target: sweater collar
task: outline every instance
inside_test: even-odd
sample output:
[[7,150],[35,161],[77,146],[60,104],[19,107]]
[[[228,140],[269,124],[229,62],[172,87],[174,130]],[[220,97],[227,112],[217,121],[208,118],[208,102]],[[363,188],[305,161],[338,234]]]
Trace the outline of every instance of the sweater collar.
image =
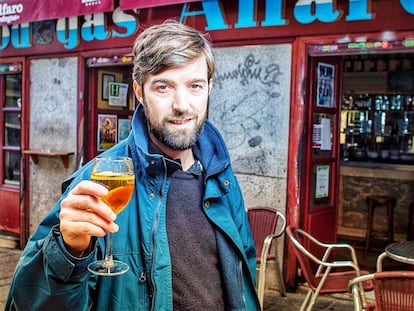
[[[166,161],[167,165],[167,170],[169,174],[175,173],[174,172],[179,169],[182,170],[182,167],[180,159],[173,159],[166,154],[150,139],[149,138],[148,147],[148,152],[151,154],[158,154],[169,160],[170,161]],[[196,159],[196,160],[187,171],[187,173],[190,173],[194,175],[202,175],[203,171],[203,167],[198,159]]]

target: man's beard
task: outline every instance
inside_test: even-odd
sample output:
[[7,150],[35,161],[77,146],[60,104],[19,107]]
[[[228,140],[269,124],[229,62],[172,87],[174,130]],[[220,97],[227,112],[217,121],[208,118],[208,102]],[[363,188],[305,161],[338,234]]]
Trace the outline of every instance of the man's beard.
[[[148,128],[149,133],[153,135],[158,141],[167,147],[173,150],[178,151],[190,149],[195,145],[202,130],[206,119],[205,115],[201,121],[197,116],[185,114],[178,114],[171,116],[165,117],[161,122],[161,127],[155,126],[151,118],[151,113],[147,110],[147,106],[144,105]],[[190,128],[176,130],[174,129],[168,128],[168,120],[179,120],[188,119],[190,116],[195,122],[194,126]]]

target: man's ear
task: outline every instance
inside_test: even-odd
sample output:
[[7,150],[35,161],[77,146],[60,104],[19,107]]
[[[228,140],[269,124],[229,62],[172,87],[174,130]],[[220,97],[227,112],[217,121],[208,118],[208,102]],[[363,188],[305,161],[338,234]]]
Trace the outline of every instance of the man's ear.
[[139,85],[137,81],[134,81],[133,84],[133,88],[135,95],[137,99],[141,104],[143,103],[142,98],[142,89],[140,85]]
[[208,89],[208,94],[210,94],[212,89],[213,83],[213,79],[210,79],[208,85],[209,91]]

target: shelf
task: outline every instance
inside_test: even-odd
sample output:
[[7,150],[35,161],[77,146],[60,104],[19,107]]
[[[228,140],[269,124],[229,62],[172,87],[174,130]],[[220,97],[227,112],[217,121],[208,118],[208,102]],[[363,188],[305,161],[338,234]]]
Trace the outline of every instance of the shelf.
[[28,149],[30,150],[25,150],[24,149],[23,154],[27,154],[31,156],[34,163],[37,164],[38,162],[38,156],[59,157],[61,158],[64,167],[68,169],[69,160],[69,156],[74,154],[74,152],[70,152],[50,151],[46,151],[36,150]]
[[383,71],[381,72],[344,72],[343,77],[343,85],[344,93],[355,94],[362,94],[373,93],[390,95],[405,94],[412,94],[414,90],[412,85],[414,77],[414,71]]
[[343,85],[344,93],[356,94],[375,93],[383,93],[388,90],[387,77],[387,72],[345,72],[343,76]]

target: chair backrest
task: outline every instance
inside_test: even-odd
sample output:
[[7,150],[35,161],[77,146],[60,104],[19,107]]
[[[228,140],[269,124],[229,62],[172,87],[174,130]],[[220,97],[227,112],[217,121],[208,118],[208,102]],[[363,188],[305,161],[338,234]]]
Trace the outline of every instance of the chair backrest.
[[[248,208],[247,213],[250,226],[254,242],[255,242],[256,251],[258,259],[259,259],[262,252],[264,241],[266,237],[270,235],[274,235],[279,236],[283,234],[286,226],[285,218],[280,212],[273,208],[264,206],[257,206],[255,207]],[[277,227],[278,221],[282,222],[277,233],[276,230],[279,228]]]
[[414,271],[384,271],[374,273],[373,282],[374,280],[375,310],[378,311],[405,311],[414,310]]
[[313,288],[317,287],[317,281],[315,277],[315,273],[311,267],[314,267],[316,262],[315,260],[311,260],[314,255],[310,253],[308,249],[305,246],[304,236],[298,232],[298,228],[293,228],[287,225],[286,233],[293,245],[295,254],[302,272],[304,278],[310,287]]

